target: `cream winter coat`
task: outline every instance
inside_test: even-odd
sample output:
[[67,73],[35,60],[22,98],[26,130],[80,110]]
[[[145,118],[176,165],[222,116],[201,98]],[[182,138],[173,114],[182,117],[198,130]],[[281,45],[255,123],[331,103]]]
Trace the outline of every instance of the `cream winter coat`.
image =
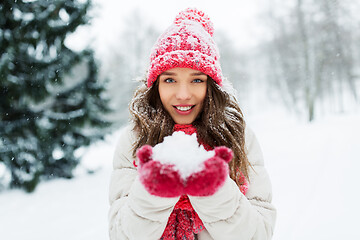
[[[198,234],[198,240],[233,240],[237,239],[244,240],[264,240],[271,239],[275,223],[276,211],[271,203],[272,197],[270,180],[264,167],[264,163],[260,147],[252,131],[246,128],[246,145],[248,158],[252,166],[249,173],[250,181],[249,188],[246,195],[242,194],[234,181],[229,177],[225,183],[214,195],[206,197],[197,197],[189,196],[191,204],[207,228]],[[130,125],[122,131],[115,153],[113,165],[114,169],[111,177],[110,188],[109,234],[111,240],[143,240],[160,239],[172,210],[179,198],[164,198],[151,195],[147,192],[139,181],[137,171],[133,164],[131,146],[135,138]]]

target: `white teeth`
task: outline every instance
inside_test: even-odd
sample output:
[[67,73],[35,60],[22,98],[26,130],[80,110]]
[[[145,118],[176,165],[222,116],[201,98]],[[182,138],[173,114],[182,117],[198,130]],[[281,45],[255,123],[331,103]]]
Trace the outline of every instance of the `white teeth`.
[[189,106],[186,107],[176,106],[177,109],[181,111],[187,111],[191,109],[193,107]]

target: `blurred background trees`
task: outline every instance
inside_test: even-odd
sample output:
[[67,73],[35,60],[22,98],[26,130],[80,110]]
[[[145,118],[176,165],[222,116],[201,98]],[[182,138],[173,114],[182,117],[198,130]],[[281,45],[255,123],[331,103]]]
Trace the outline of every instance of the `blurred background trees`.
[[65,0],[49,1],[21,1],[5,0],[0,3],[0,148],[0,164],[6,167],[5,176],[1,176],[2,184],[7,184],[13,188],[22,188],[28,191],[33,191],[40,180],[60,177],[65,178],[71,178],[73,169],[79,164],[79,158],[76,154],[77,149],[103,137],[106,132],[100,129],[110,126],[104,115],[109,112],[108,101],[104,96],[104,83],[98,80],[97,67],[92,51],[88,49],[78,52],[69,49],[64,43],[66,36],[75,31],[77,27],[88,23],[87,12],[90,6],[90,2],[69,1]]
[[109,93],[111,97],[111,101],[113,108],[117,110],[113,112],[112,117],[117,125],[121,125],[127,122],[129,117],[128,105],[131,100],[135,88],[139,85],[139,81],[146,78],[146,72],[148,65],[148,59],[150,55],[150,51],[160,33],[141,13],[139,9],[135,9],[124,16],[123,15],[124,28],[117,34],[113,37],[116,39],[110,47],[111,51],[107,55],[103,57],[102,71],[104,76],[109,79]]
[[[289,109],[296,109],[297,112],[306,114],[308,121],[314,120],[317,108],[324,108],[321,110],[343,112],[351,96],[352,101],[358,102],[357,91],[359,86],[359,45],[356,43],[360,40],[358,34],[359,22],[351,12],[356,3],[347,1],[327,0],[293,0],[291,5],[285,8],[280,1],[277,5],[274,0],[269,11],[268,19],[270,24],[272,39],[264,45],[269,61],[267,69],[269,84],[281,95],[284,102]],[[278,13],[280,9],[284,10],[282,14]]]

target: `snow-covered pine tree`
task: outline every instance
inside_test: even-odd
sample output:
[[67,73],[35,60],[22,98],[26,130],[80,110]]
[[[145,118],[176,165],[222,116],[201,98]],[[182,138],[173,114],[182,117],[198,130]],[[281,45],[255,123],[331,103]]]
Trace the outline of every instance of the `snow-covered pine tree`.
[[[88,22],[87,12],[90,6],[90,1],[66,0],[47,1],[37,0],[32,1],[14,0],[3,0],[0,4],[0,151],[0,167],[5,168],[8,176],[6,185],[12,188],[22,188],[30,192],[34,190],[39,180],[58,177],[71,178],[73,169],[79,164],[79,157],[74,154],[75,150],[103,137],[106,129],[110,124],[103,116],[109,111],[108,102],[103,96],[104,88],[103,83],[98,81],[97,68],[92,51],[86,49],[77,53],[64,44],[66,36]],[[6,177],[0,176],[3,186]]]

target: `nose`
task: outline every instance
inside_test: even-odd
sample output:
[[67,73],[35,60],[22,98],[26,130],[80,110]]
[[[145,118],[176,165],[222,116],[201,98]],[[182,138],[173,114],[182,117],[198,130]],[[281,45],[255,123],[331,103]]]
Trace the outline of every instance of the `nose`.
[[176,98],[179,100],[188,100],[190,99],[192,94],[191,95],[191,91],[188,85],[186,84],[180,84],[178,88],[176,94]]

